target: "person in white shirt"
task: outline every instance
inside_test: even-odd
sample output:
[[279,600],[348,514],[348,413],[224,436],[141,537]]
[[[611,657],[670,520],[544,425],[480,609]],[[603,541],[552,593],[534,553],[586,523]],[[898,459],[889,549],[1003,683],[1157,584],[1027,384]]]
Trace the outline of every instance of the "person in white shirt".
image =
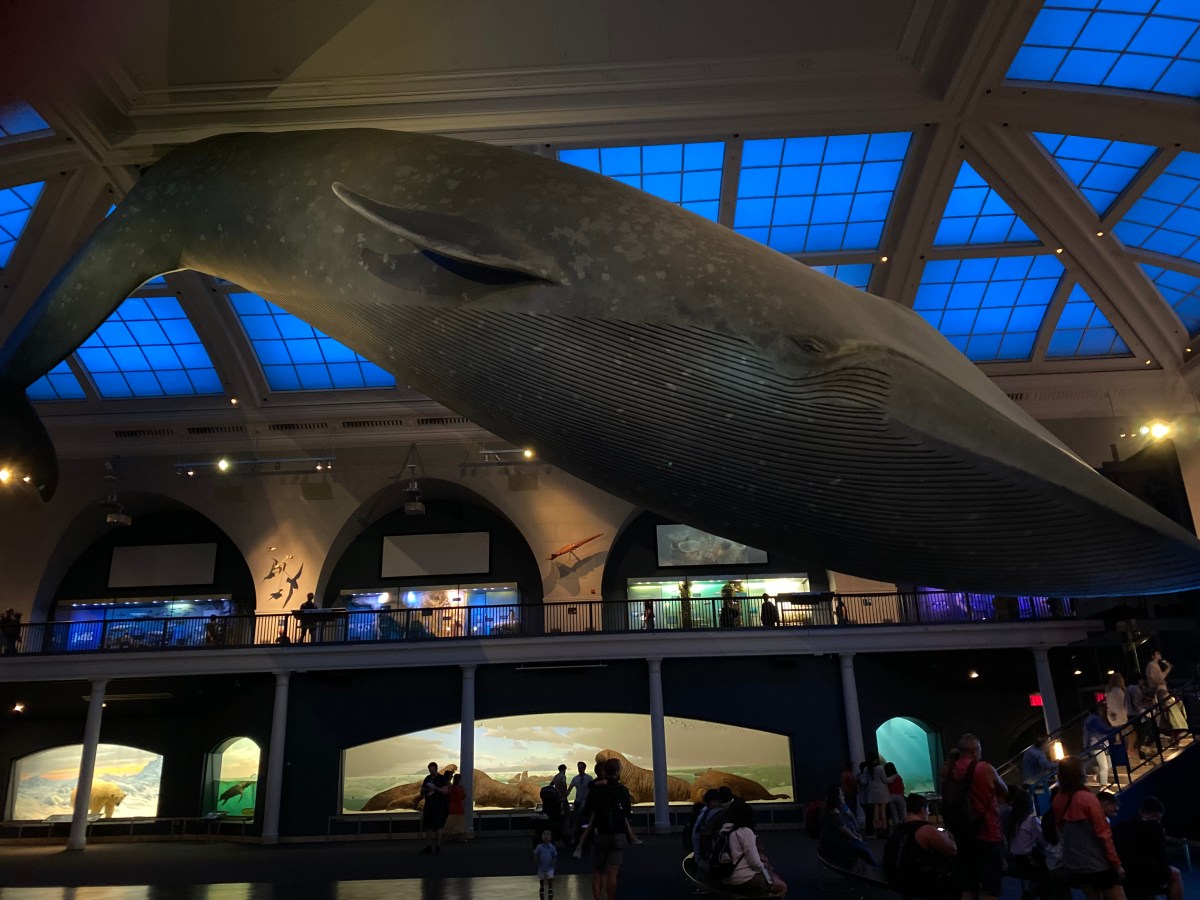
[[582,812],[593,778],[587,771],[587,764],[581,761],[577,763],[578,774],[572,778],[567,790],[568,798],[574,792],[572,812],[572,836],[576,833],[582,825]]
[[733,889],[732,893],[744,893],[750,895],[760,895],[767,892],[778,897],[786,894],[787,886],[774,871],[765,857],[759,852],[757,836],[753,829],[754,820],[752,808],[742,800],[735,800],[728,809],[728,817],[723,829],[730,832],[729,847],[730,856],[735,863],[734,871],[724,883]]

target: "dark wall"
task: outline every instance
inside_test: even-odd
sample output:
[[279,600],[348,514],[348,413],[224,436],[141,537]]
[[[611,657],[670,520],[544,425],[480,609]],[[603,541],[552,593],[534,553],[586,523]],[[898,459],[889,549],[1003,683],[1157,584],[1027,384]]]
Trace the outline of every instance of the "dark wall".
[[805,559],[800,547],[794,555],[769,554],[767,564],[727,566],[685,566],[658,567],[656,526],[674,522],[647,511],[637,517],[620,533],[609,552],[602,581],[602,595],[605,600],[627,600],[627,583],[630,578],[670,578],[681,581],[685,578],[763,576],[804,573],[810,578],[811,591],[820,592],[829,590],[828,573]]
[[[67,571],[56,593],[56,603],[85,600],[199,593],[230,594],[247,611],[254,610],[256,593],[254,580],[244,558],[235,544],[219,527],[202,515],[191,511],[173,510],[136,516],[132,527],[114,526],[80,555]],[[211,584],[175,585],[163,587],[108,588],[113,547],[150,546],[188,543],[215,543],[217,547],[214,579]]]
[[1196,533],[1191,510],[1174,442],[1168,439],[1151,443],[1127,460],[1106,462],[1101,465],[1100,472],[1126,491],[1191,532]]
[[[398,509],[373,522],[347,548],[332,571],[322,606],[332,606],[341,590],[376,587],[402,591],[407,588],[425,585],[488,582],[516,582],[523,602],[537,602],[543,600],[543,587],[537,562],[520,532],[503,516],[481,506],[455,499],[425,499],[425,515],[410,516]],[[485,573],[403,578],[384,578],[380,576],[383,537],[392,535],[476,532],[490,532],[490,571]]]

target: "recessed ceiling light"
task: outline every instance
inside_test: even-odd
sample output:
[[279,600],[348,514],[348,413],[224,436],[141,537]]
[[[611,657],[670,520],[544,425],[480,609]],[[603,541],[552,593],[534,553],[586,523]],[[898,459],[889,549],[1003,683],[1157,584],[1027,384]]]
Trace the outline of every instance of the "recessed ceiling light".
[[1059,254],[1063,253],[1063,248],[1056,248],[1055,253]]
[[1100,232],[1096,232],[1096,236],[1099,237],[1105,236],[1103,231],[1098,231]]
[[238,398],[234,397],[231,397],[230,400],[231,405],[235,405],[234,406],[238,405]]

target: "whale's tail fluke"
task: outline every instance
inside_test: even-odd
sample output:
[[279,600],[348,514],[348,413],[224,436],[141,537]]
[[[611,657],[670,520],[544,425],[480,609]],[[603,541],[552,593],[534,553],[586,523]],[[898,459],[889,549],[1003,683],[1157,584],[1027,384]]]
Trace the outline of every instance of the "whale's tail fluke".
[[5,473],[3,480],[7,482],[24,482],[26,478],[44,500],[49,500],[57,486],[59,473],[56,455],[49,435],[22,388],[3,385],[0,389],[0,474]]

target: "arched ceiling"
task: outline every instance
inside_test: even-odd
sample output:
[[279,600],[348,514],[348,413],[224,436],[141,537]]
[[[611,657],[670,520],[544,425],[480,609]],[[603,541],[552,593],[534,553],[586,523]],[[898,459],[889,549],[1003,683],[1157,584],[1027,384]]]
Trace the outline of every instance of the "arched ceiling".
[[[707,0],[586,3],[575,0],[505,0],[450,6],[425,0],[274,3],[263,0],[115,0],[88,20],[50,2],[8,26],[27,39],[0,71],[0,220],[0,339],[11,330],[61,264],[149,166],[175,146],[228,131],[366,127],[434,132],[513,146],[595,169],[659,194],[865,289],[917,310],[1034,414],[1044,418],[1162,414],[1195,409],[1194,339],[1200,338],[1200,8],[1186,0],[768,0],[747,6]],[[35,392],[40,410],[63,446],[111,450],[134,431],[169,447],[181,437],[229,439],[270,427],[357,442],[377,437],[470,434],[470,426],[355,355],[237,288],[194,272],[150,283]]]

